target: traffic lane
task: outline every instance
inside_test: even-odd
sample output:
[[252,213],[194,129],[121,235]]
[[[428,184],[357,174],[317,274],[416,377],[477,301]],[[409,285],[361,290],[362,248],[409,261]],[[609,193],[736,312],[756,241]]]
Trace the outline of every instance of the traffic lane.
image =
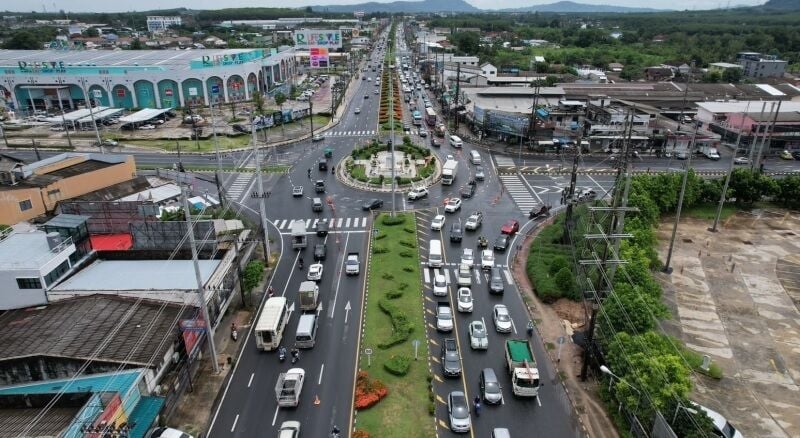
[[[318,313],[318,330],[314,348],[300,350],[300,360],[294,365],[305,369],[307,374],[301,397],[301,405],[295,410],[280,410],[276,424],[290,420],[301,421],[303,431],[310,436],[327,436],[334,424],[346,431],[350,416],[354,371],[361,306],[361,294],[364,278],[363,274],[349,277],[344,274],[343,266],[347,252],[356,250],[361,254],[365,252],[366,232],[330,233],[327,238],[328,256],[323,263],[325,270],[319,284],[321,309]],[[296,331],[296,324],[289,323],[286,332],[292,337]]]

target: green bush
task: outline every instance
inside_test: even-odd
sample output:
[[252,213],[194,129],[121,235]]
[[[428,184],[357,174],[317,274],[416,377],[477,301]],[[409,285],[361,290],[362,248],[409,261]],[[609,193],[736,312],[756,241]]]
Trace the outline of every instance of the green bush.
[[400,252],[399,255],[404,258],[412,258],[414,257],[414,253],[410,251],[406,250],[404,250]]
[[578,301],[580,297],[577,293],[577,285],[573,272],[567,267],[563,267],[554,277],[554,281],[556,285],[561,291],[565,297]]
[[398,309],[398,308],[387,299],[382,298],[378,302],[379,308],[390,317],[393,330],[392,334],[389,339],[378,344],[378,348],[386,349],[406,341],[410,336],[413,328],[406,314]]
[[379,233],[376,237],[375,235],[375,240],[379,240],[383,239],[387,237],[387,234],[385,233]]
[[409,286],[409,284],[405,282],[400,282],[397,286],[398,289],[402,291],[408,288]]
[[383,216],[382,221],[381,219],[381,224],[385,226],[392,226],[399,225],[404,223],[406,219],[406,215],[402,214],[399,214],[393,217],[389,215]]
[[410,248],[415,248],[417,247],[416,243],[412,240],[410,240],[404,239],[399,242],[399,244],[405,247]]
[[395,277],[391,274],[389,273],[384,273],[383,275],[382,273],[382,278],[386,280],[393,280],[394,278]]
[[568,263],[566,258],[562,256],[557,257],[553,258],[548,269],[548,271],[551,276],[555,276],[563,267],[569,269],[570,267]]
[[403,376],[407,374],[410,368],[412,362],[412,358],[406,355],[394,355],[389,360],[384,363],[385,370],[391,374],[398,376]]
[[415,229],[410,227],[405,227],[403,230],[407,233],[411,234],[415,234]]
[[376,245],[373,249],[373,254],[381,254],[388,253],[389,251],[389,249],[385,247]]
[[263,262],[259,260],[254,260],[247,264],[243,273],[243,282],[242,286],[245,292],[248,293],[260,282],[263,276],[264,266]]
[[397,299],[401,297],[402,297],[403,293],[402,291],[389,291],[387,292],[386,293],[386,297],[389,299]]
[[412,267],[406,266],[401,269],[405,272],[409,272],[410,273],[414,271],[414,269]]

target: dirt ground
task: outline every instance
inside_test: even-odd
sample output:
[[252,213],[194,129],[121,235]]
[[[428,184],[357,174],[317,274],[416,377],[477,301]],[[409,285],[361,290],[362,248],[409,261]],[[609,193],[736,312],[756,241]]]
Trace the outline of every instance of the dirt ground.
[[[709,221],[681,219],[674,251],[671,275],[657,274],[664,290],[664,299],[674,317],[662,325],[666,331],[683,340],[690,349],[708,356],[723,368],[724,376],[720,381],[696,375],[694,400],[721,413],[746,436],[771,437],[800,437],[800,311],[800,214],[775,210],[756,210],[731,216],[715,234],[708,231]],[[673,221],[666,219],[659,229],[659,256],[665,261]]]
[[589,436],[595,438],[615,438],[619,436],[597,394],[598,381],[591,378],[585,382],[581,382],[579,377],[582,363],[581,357],[582,351],[579,347],[570,341],[574,331],[582,330],[588,322],[582,304],[563,299],[549,305],[543,304],[534,293],[525,271],[525,263],[533,236],[527,236],[515,258],[512,268],[521,293],[533,312],[533,317],[544,343],[555,346],[557,338],[564,336],[567,341],[561,348],[559,360],[557,348],[548,349],[551,361],[560,374],[575,411]]

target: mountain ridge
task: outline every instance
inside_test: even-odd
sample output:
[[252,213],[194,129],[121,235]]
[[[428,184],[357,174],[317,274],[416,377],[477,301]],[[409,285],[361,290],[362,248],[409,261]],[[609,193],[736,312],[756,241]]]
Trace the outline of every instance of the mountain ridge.
[[[527,6],[515,8],[493,9],[482,9],[474,6],[464,0],[430,0],[414,1],[402,0],[384,3],[374,2],[345,5],[323,5],[311,6],[312,10],[318,12],[337,12],[341,13],[361,11],[368,13],[380,12],[395,13],[399,12],[418,13],[447,12],[469,12],[473,13],[488,12],[550,12],[573,13],[614,12],[618,13],[637,12],[657,12],[666,11],[652,8],[629,7],[604,4],[600,5],[587,4],[566,0],[553,3]],[[800,0],[769,0],[779,2],[796,1]]]

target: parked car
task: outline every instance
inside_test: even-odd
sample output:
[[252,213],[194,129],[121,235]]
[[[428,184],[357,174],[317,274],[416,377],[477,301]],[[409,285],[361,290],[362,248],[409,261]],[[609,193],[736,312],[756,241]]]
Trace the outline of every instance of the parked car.
[[510,315],[506,306],[502,304],[496,304],[493,308],[493,319],[495,327],[497,332],[502,333],[510,333],[512,330],[512,321]]
[[508,220],[501,228],[501,233],[503,234],[512,235],[519,231],[519,222],[516,220],[511,219],[513,220]]
[[172,428],[166,427],[158,427],[148,432],[147,437],[150,438],[193,438],[192,436],[180,430]]
[[470,345],[472,349],[481,349],[485,350],[488,349],[488,337],[485,325],[482,320],[477,320],[470,322],[468,328],[468,333],[470,341]]
[[381,200],[376,198],[370,200],[366,202],[362,205],[362,210],[367,211],[380,208],[383,206],[383,200]]
[[444,215],[436,215],[431,222],[431,230],[436,231],[440,231],[443,227],[445,223],[445,219],[446,220]]
[[152,130],[156,129],[155,125],[150,124],[146,124],[141,126],[137,129],[142,130]]

